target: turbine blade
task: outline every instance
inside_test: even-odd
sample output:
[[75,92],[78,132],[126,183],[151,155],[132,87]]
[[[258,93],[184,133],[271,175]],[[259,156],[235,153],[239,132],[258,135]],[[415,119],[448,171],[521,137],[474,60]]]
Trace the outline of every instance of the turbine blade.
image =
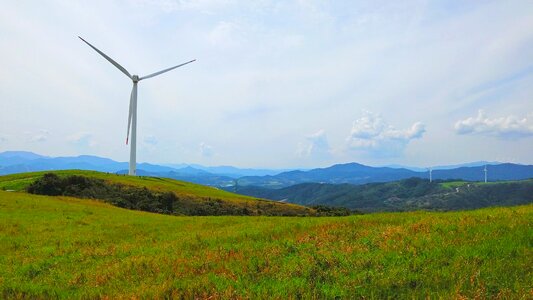
[[92,45],[86,41],[82,38],[78,36],[80,39],[92,48],[101,55],[107,60],[111,63],[127,76],[131,79],[132,77],[130,73],[123,67],[111,58]]
[[193,62],[197,60],[195,59],[190,61],[173,67],[166,69],[163,70],[146,76],[140,78],[139,80],[147,79],[164,73],[170,71],[174,69],[185,65]]
[[132,117],[133,102],[134,98],[135,89],[135,85],[134,85],[131,92],[129,109],[128,124],[127,129],[127,131],[126,146],[128,143],[130,132]]

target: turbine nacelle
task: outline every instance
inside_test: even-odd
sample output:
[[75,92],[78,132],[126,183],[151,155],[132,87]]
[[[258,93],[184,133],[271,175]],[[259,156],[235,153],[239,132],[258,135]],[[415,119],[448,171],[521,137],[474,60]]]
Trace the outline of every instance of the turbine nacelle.
[[136,83],[140,81],[140,79],[138,75],[132,75],[132,76],[131,78],[134,83]]

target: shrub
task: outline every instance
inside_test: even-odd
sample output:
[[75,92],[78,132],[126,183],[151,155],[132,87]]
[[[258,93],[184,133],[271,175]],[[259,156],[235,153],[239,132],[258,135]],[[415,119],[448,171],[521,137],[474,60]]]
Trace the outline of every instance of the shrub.
[[27,190],[29,193],[54,196],[62,195],[64,189],[62,180],[56,174],[52,173],[46,173],[43,177],[37,180],[30,184]]
[[352,214],[352,210],[351,212],[348,208],[340,207],[333,207],[321,205],[318,205],[310,207],[314,209],[315,209],[317,213],[317,216],[347,216]]
[[51,195],[55,196],[60,195],[103,200],[114,205],[125,208],[154,212],[160,212],[169,214],[173,213],[173,209],[178,197],[173,193],[169,192],[153,192],[144,187],[141,188],[108,183],[103,180],[83,176],[73,175],[62,178],[53,173],[48,173],[34,182],[28,187],[27,191],[32,194]]

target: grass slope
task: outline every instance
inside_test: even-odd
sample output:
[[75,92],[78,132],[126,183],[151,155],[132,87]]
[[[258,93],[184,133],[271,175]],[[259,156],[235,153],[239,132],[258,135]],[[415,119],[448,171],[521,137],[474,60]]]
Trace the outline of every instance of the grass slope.
[[19,191],[24,189],[32,182],[46,173],[54,173],[58,175],[80,175],[97,178],[120,184],[142,187],[146,187],[152,190],[165,191],[173,191],[180,194],[190,195],[204,197],[211,197],[229,200],[251,200],[255,198],[230,193],[216,188],[165,178],[153,177],[131,176],[118,175],[111,173],[104,173],[95,171],[73,170],[65,170],[63,171],[50,171],[23,173],[8,175],[4,176],[0,176],[0,188],[10,189]]
[[339,296],[346,298],[426,298],[527,298],[532,296],[533,276],[533,205],[505,208],[495,208],[464,212],[434,213],[426,212],[392,213],[330,218],[265,217],[177,217],[121,209],[97,201],[60,197],[51,197],[0,191],[0,298],[133,298],[162,298],[166,297],[203,298],[332,298]]
[[24,191],[32,182],[41,177],[46,173],[53,173],[59,176],[78,175],[105,180],[110,183],[138,187],[145,187],[150,190],[162,192],[172,192],[180,198],[180,202],[183,207],[183,211],[194,211],[196,207],[204,206],[208,204],[214,204],[222,209],[232,212],[231,214],[239,215],[244,207],[254,214],[263,215],[305,215],[314,213],[314,210],[303,206],[287,203],[283,203],[235,194],[215,188],[166,178],[137,176],[128,176],[92,171],[70,170],[60,171],[34,172],[0,176],[0,190]]

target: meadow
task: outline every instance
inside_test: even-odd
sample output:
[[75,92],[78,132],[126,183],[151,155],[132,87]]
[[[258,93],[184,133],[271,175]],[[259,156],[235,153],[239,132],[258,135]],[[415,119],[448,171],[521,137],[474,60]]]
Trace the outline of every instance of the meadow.
[[122,209],[98,201],[65,197],[53,197],[0,191],[0,298],[7,298],[204,298],[216,299],[227,298],[371,298],[479,298],[524,299],[533,297],[533,228],[533,205],[448,213],[427,212],[385,213],[340,217],[239,217],[235,216],[203,217],[170,216]]
[[25,192],[30,185],[47,174],[54,174],[63,179],[72,176],[82,176],[86,178],[104,182],[110,185],[133,188],[140,192],[145,189],[155,193],[173,193],[177,199],[174,213],[180,215],[264,215],[295,216],[316,214],[316,210],[304,206],[261,199],[232,193],[216,188],[167,178],[140,176],[127,176],[93,171],[71,170],[32,172],[0,176],[0,190]]
[[128,176],[94,171],[80,170],[61,170],[59,171],[47,171],[22,173],[0,176],[0,189],[18,191],[22,191],[34,181],[47,173],[53,173],[60,176],[77,175],[89,176],[89,177],[111,181],[115,183],[140,187],[146,187],[152,190],[163,191],[172,191],[180,194],[201,197],[211,197],[234,201],[238,201],[255,200],[256,198],[234,194],[212,187],[165,178],[140,176]]

